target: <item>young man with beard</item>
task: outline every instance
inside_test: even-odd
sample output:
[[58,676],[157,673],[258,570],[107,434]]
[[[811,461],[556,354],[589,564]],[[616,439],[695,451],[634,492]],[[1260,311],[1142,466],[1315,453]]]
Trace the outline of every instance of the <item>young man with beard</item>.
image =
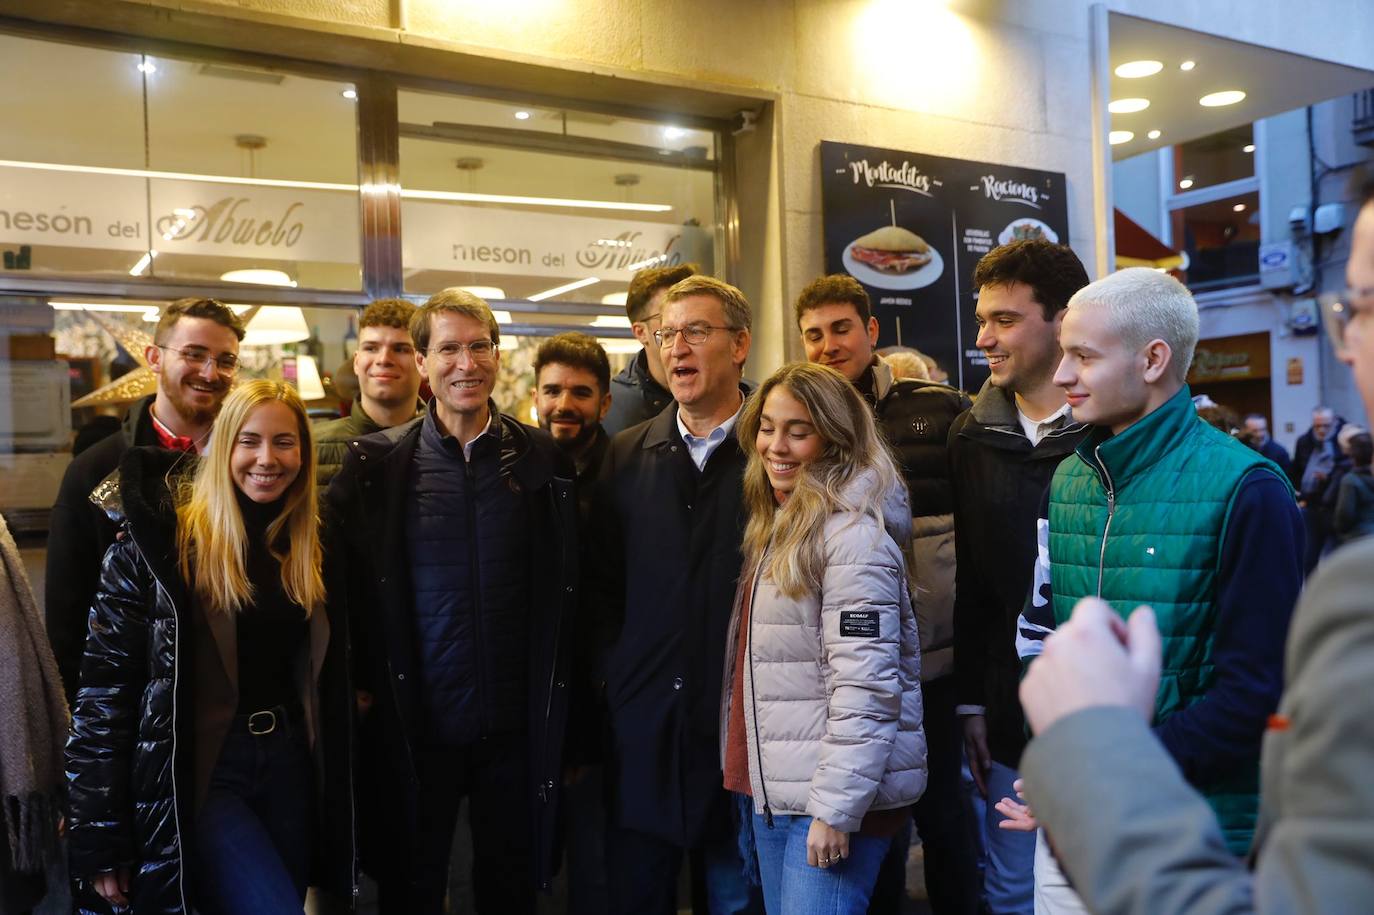
[[627,293],[626,310],[635,336],[644,347],[613,380],[610,391],[613,396],[611,408],[602,423],[610,436],[656,416],[673,401],[661,353],[652,336],[660,322],[666,292],[673,285],[700,272],[697,265],[689,263],[672,266],[649,267],[638,271],[632,279]]
[[609,361],[604,350],[594,337],[576,331],[553,336],[539,346],[534,361],[535,385],[532,394],[540,426],[548,432],[574,463],[577,473],[578,493],[585,515],[593,483],[610,438],[601,424],[612,404]]
[[410,322],[417,363],[435,394],[425,413],[407,423],[354,440],[327,494],[329,534],[343,552],[347,581],[330,584],[331,598],[348,601],[357,632],[354,670],[358,688],[374,697],[359,722],[359,760],[366,774],[358,795],[362,862],[378,883],[382,913],[437,915],[444,911],[452,841],[460,804],[467,800],[474,848],[473,884],[478,913],[533,913],[536,888],[548,890],[553,869],[567,707],[566,643],[573,632],[578,530],[572,467],[548,434],[500,413],[490,398],[499,370],[499,327],[487,303],[463,289],[447,289],[430,298]]
[[[1165,642],[1164,671],[1153,705],[1153,731],[1186,779],[1207,797],[1218,817],[1228,849],[1239,858],[1249,849],[1257,821],[1260,742],[1281,690],[1284,639],[1301,582],[1302,524],[1289,482],[1276,465],[1198,417],[1185,379],[1197,340],[1199,320],[1193,296],[1176,279],[1148,268],[1130,268],[1088,285],[1071,298],[1061,325],[1062,360],[1053,379],[1064,389],[1075,419],[1095,427],[1055,472],[1038,525],[1039,538],[1033,588],[1018,626],[1017,649],[1032,671],[1045,640],[1083,596],[1104,599],[1123,621],[1140,603],[1153,606]],[[1084,911],[1041,834],[1036,853],[1036,912],[1055,913]]]
[[[1136,611],[1125,628],[1111,608],[1085,600],[1049,642],[1022,684],[1021,695],[1035,735],[1023,759],[1027,795],[1085,901],[1097,913],[1186,912],[1198,915],[1367,911],[1374,894],[1374,870],[1368,858],[1374,836],[1374,692],[1367,687],[1374,674],[1374,539],[1340,548],[1319,569],[1304,590],[1287,644],[1284,695],[1264,737],[1264,780],[1259,829],[1248,863],[1229,854],[1213,810],[1176,768],[1149,728],[1160,677],[1162,646],[1150,611]],[[1355,222],[1346,278],[1349,289],[1322,298],[1329,336],[1339,359],[1349,365],[1366,410],[1374,416],[1374,184]]]
[[416,417],[421,380],[409,327],[416,308],[405,299],[381,299],[368,304],[359,318],[358,345],[352,361],[360,392],[348,416],[315,424],[313,429],[317,463],[317,482],[323,493],[343,462],[349,440],[404,423]]
[[45,608],[47,631],[70,704],[74,698],[87,635],[87,617],[98,586],[103,557],[117,534],[111,521],[89,500],[93,489],[116,470],[125,452],[133,446],[155,446],[201,454],[207,446],[213,422],[237,372],[239,346],[245,334],[244,325],[230,308],[212,299],[187,298],[164,306],[145,358],[156,379],[156,393],[132,404],[120,430],[80,453],[67,468],[51,513],[47,554]]
[[[960,785],[960,741],[955,714],[953,624],[955,589],[955,543],[952,492],[947,451],[948,432],[955,418],[970,405],[967,397],[946,385],[913,379],[895,380],[889,367],[874,352],[880,330],[864,288],[848,274],[822,277],[804,288],[794,308],[807,360],[835,368],[853,383],[874,410],[879,427],[897,459],[908,488],[913,514],[912,575],[920,586],[913,596],[920,631],[921,671],[929,776],[926,792],[916,806],[914,820],[925,850],[927,882],[932,908],[939,915],[976,912],[978,904],[976,851]],[[872,913],[896,913],[903,894],[907,842],[899,836],[885,861],[868,910]]]
[[733,433],[746,393],[740,378],[751,344],[751,308],[739,290],[709,276],[690,276],[667,290],[656,338],[675,404],[614,437],[602,466],[595,495],[589,551],[589,607],[597,628],[595,657],[585,665],[602,677],[609,716],[607,868],[612,915],[670,915],[676,911],[677,878],[684,857],[689,857],[713,915],[762,913],[760,890],[746,884],[735,830],[738,815],[724,786],[720,752],[719,711],[728,623],[742,562],[740,548],[745,518],[741,490],[745,457]]
[[[1063,390],[1052,381],[1061,356],[1057,335],[1069,298],[1089,282],[1084,266],[1068,246],[1026,239],[995,248],[978,262],[973,278],[978,294],[975,317],[979,330],[975,345],[987,355],[990,373],[972,409],[961,414],[950,430],[949,453],[954,490],[957,556],[957,594],[954,614],[957,700],[968,764],[979,792],[994,802],[1011,793],[1026,736],[1017,690],[1022,669],[1015,648],[1016,623],[1028,590],[1036,548],[1036,516],[1055,469],[1086,434],[1086,426],[1073,420]],[[998,829],[999,816],[991,803],[986,805],[987,860],[984,871],[984,890],[991,915],[1032,915],[1034,834]]]

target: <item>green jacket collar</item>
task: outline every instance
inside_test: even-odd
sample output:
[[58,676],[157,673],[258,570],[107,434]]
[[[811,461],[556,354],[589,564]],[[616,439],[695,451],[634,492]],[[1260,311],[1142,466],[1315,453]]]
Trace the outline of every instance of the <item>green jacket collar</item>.
[[1110,483],[1107,487],[1117,490],[1125,486],[1134,476],[1151,468],[1162,458],[1180,446],[1201,420],[1197,417],[1189,386],[1184,384],[1179,391],[1157,409],[1115,436],[1106,427],[1097,427],[1078,445],[1077,453],[1087,464],[1100,472],[1105,472]]

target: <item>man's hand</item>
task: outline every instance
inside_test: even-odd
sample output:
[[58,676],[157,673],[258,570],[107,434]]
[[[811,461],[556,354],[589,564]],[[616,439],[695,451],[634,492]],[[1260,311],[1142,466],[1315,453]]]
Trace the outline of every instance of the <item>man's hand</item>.
[[982,715],[970,714],[961,716],[967,761],[976,786],[981,795],[987,798],[987,774],[990,768],[990,754],[988,748],[986,718]]
[[835,829],[819,819],[813,819],[807,835],[807,854],[808,864],[813,867],[826,868],[838,863],[849,856],[849,838],[848,834]]
[[120,866],[113,871],[95,876],[91,880],[92,886],[99,895],[113,906],[125,907],[129,905],[127,895],[129,891],[131,870],[128,866]]
[[1152,608],[1138,606],[1125,624],[1107,603],[1093,597],[1079,600],[1068,622],[1047,638],[1042,654],[1035,660],[1021,684],[1020,697],[1033,733],[1039,734],[1064,717],[1092,706],[1124,706],[1138,710],[1147,721],[1152,719],[1161,663],[1161,643]]

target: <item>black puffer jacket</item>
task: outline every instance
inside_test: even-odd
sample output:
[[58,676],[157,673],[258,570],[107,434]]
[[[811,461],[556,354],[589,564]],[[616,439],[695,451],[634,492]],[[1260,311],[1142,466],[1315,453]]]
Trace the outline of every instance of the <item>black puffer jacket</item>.
[[[122,459],[118,478],[103,482],[92,496],[126,534],[108,549],[94,600],[67,753],[69,859],[72,873],[82,884],[82,895],[91,896],[86,880],[125,865],[134,868],[130,897],[132,910],[140,915],[189,913],[195,898],[191,872],[186,863],[193,834],[197,676],[191,644],[194,608],[176,562],[176,526],[167,479],[193,466],[194,457],[157,448],[133,448]],[[320,678],[320,738],[316,742],[318,811],[316,860],[312,880],[351,900],[355,883],[351,792],[352,689],[347,680],[347,620],[331,616],[329,649]]]
[[889,367],[876,357],[872,368],[860,378],[857,387],[874,407],[877,423],[895,457],[907,486],[911,504],[913,537],[909,561],[911,573],[918,586],[913,601],[919,624],[922,682],[928,682],[950,674],[953,668],[953,622],[955,591],[955,540],[952,491],[947,450],[948,431],[957,416],[971,405],[969,399],[959,390],[934,382],[894,378]]

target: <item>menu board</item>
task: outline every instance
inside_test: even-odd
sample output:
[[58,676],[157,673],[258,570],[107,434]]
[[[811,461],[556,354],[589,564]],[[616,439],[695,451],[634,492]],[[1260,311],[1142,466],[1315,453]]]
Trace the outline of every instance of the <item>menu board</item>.
[[976,347],[974,267],[982,255],[1001,244],[1026,237],[1068,243],[1068,231],[1064,174],[831,142],[821,142],[824,253],[827,273],[849,273],[867,289],[880,327],[879,346],[912,346],[933,357],[948,374],[948,383],[975,392],[988,376],[987,359]]

